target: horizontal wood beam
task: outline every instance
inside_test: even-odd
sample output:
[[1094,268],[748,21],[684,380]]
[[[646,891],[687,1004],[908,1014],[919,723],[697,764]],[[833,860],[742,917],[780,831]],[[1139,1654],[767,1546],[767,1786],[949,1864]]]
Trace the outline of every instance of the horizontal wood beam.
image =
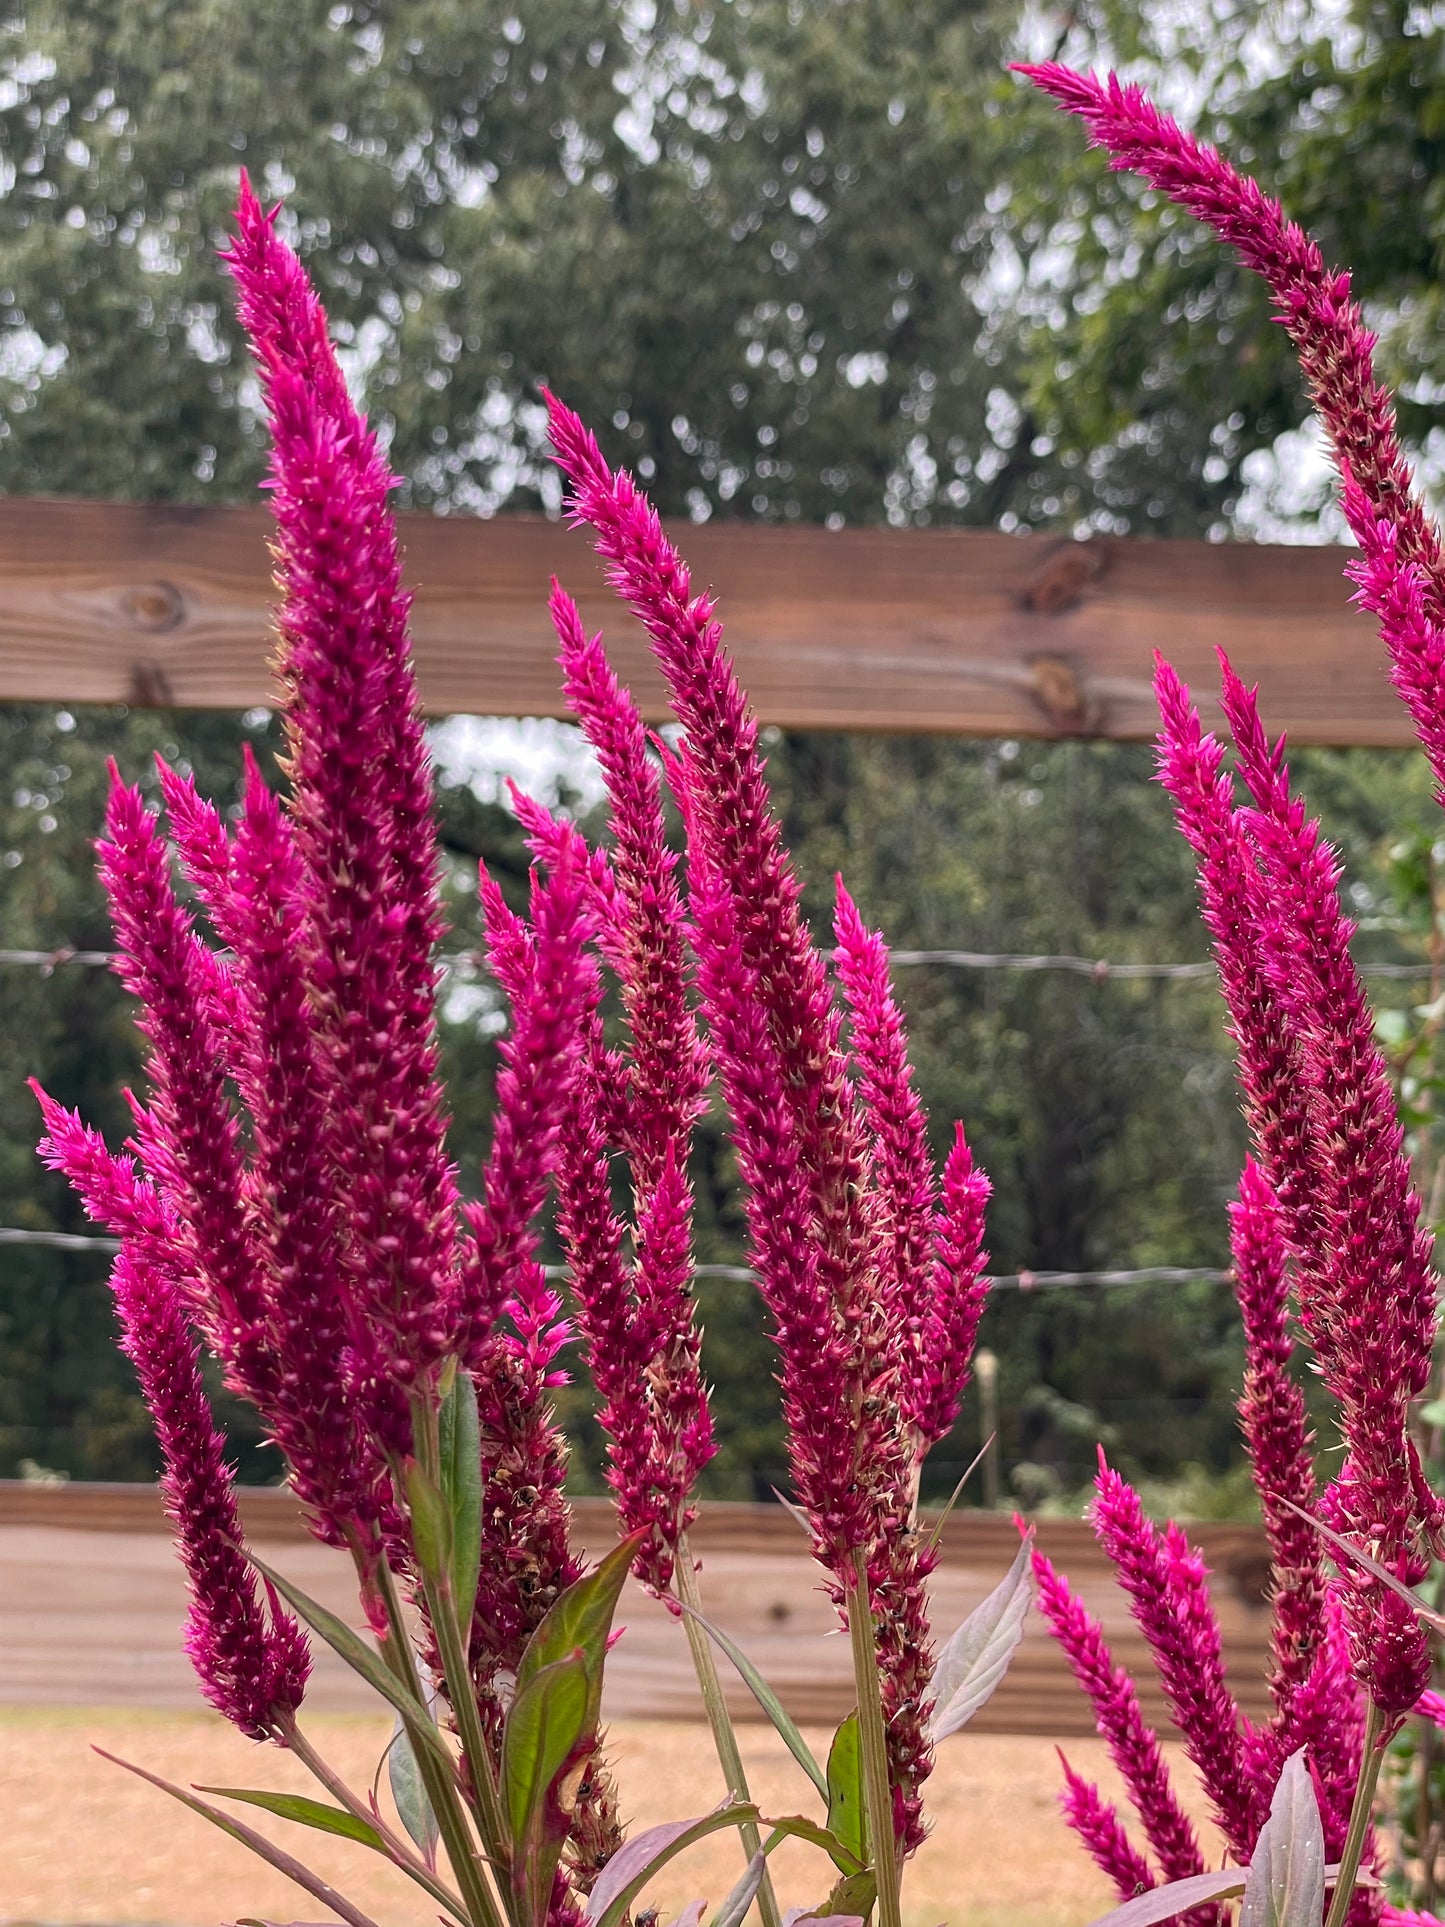
[[[762,721],[794,728],[1139,739],[1154,733],[1150,653],[1161,647],[1204,696],[1216,683],[1214,647],[1225,646],[1246,678],[1260,682],[1266,719],[1304,744],[1395,746],[1412,740],[1371,625],[1349,605],[1341,550],[1096,537],[1086,542],[968,531],[783,528],[718,524],[676,531],[697,583],[717,590],[729,645]],[[269,519],[264,509],[209,509],[13,497],[0,500],[0,699],[243,708],[271,700]],[[532,516],[474,520],[411,513],[400,518],[415,601],[413,628],[423,697],[430,713],[557,714],[561,705],[545,596],[553,572],[576,594],[590,625],[605,626],[614,663],[653,719],[667,714],[641,631],[615,605],[583,533]]]

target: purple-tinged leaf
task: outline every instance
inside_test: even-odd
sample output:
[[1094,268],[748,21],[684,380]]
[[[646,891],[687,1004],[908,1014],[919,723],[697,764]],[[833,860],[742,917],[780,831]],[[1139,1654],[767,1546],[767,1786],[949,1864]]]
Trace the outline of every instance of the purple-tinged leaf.
[[[740,1927],[761,1885],[766,1867],[766,1854],[761,1850],[752,1857],[740,1878],[728,1894],[710,1923],[710,1927]],[[680,1919],[676,1927],[685,1927]]]
[[930,1736],[936,1742],[959,1730],[985,1704],[1003,1678],[1021,1639],[1032,1594],[1029,1567],[1032,1535],[1025,1536],[1009,1572],[989,1596],[970,1614],[942,1649],[929,1688],[934,1704],[930,1720]]
[[1272,1798],[1268,1819],[1258,1835],[1244,1887],[1238,1927],[1319,1927],[1323,1918],[1325,1886],[1325,1847],[1322,1823],[1303,1748],[1286,1759]]
[[414,1749],[402,1717],[397,1713],[393,1736],[386,1757],[389,1784],[394,1804],[406,1832],[422,1853],[429,1867],[434,1866],[439,1831],[435,1813],[425,1789]]
[[700,1927],[708,1905],[704,1899],[699,1899],[690,1903],[678,1914],[673,1927]]
[[761,1816],[755,1804],[729,1801],[706,1815],[690,1820],[661,1824],[632,1837],[611,1858],[599,1876],[588,1899],[586,1917],[591,1927],[617,1927],[634,1899],[654,1873],[693,1844],[715,1832],[747,1823],[759,1824]]
[[97,1754],[169,1794],[179,1802],[208,1820],[220,1830],[247,1847],[330,1909],[350,1927],[378,1927],[376,1923],[323,1879],[269,1839],[244,1823],[173,1783],[98,1746],[92,1746]]
[[[1243,1894],[1249,1870],[1235,1867],[1193,1876],[1149,1890],[1095,1920],[1090,1927],[1152,1927],[1194,1907]],[[1338,1878],[1339,1866],[1335,1863],[1324,1867],[1324,1882],[1328,1887]],[[1356,1879],[1356,1887],[1376,1887],[1380,1884],[1373,1876],[1362,1872]]]

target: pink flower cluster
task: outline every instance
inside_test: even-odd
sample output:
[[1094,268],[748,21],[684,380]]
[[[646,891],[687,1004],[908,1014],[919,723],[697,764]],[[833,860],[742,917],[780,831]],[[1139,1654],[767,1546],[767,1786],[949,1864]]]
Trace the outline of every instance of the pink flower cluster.
[[[1158,1662],[1171,1709],[1233,1854],[1248,1859],[1285,1757],[1307,1747],[1331,1856],[1343,1845],[1369,1704],[1385,1738],[1416,1705],[1431,1673],[1426,1631],[1405,1599],[1347,1560],[1331,1578],[1308,1514],[1318,1515],[1404,1582],[1419,1579],[1440,1542],[1445,1511],[1425,1480],[1408,1424],[1410,1404],[1426,1390],[1436,1329],[1436,1280],[1388,1074],[1348,946],[1354,930],[1338,903],[1339,860],[1290,789],[1282,746],[1269,743],[1251,692],[1223,659],[1223,704],[1243,796],[1174,670],[1159,661],[1160,774],[1197,861],[1202,907],[1219,966],[1254,1152],[1233,1215],[1234,1264],[1248,1355],[1240,1415],[1274,1561],[1273,1719],[1254,1729],[1226,1695],[1200,1570],[1174,1528],[1160,1536],[1113,1474],[1102,1474],[1095,1518]],[[1363,554],[1349,569],[1385,640],[1393,673],[1445,795],[1445,645],[1439,536],[1415,493],[1348,276],[1326,268],[1318,249],[1257,186],[1155,109],[1138,89],[1050,65],[1022,71],[1087,124],[1116,167],[1129,168],[1212,226],[1268,284],[1334,447],[1347,517]],[[1110,1682],[1094,1629],[1053,1575],[1046,1577],[1045,1608],[1093,1702],[1165,1878],[1199,1867],[1198,1850],[1186,1850],[1129,1695]],[[1290,1297],[1317,1369],[1337,1403],[1346,1456],[1332,1483],[1318,1493],[1303,1398],[1288,1370]],[[1125,1894],[1137,1885],[1138,1858],[1116,1817],[1070,1782],[1065,1804],[1086,1842]],[[1352,1922],[1381,1919],[1380,1895],[1359,1890],[1349,1906]]]
[[[270,416],[288,796],[278,800],[252,764],[234,828],[177,772],[160,772],[170,842],[139,791],[116,780],[102,855],[124,978],[140,1004],[151,1087],[128,1150],[117,1153],[45,1096],[46,1152],[125,1247],[114,1281],[126,1339],[155,1414],[193,1598],[191,1647],[210,1698],[247,1730],[285,1737],[305,1680],[296,1626],[256,1589],[197,1369],[197,1338],[262,1415],[317,1535],[351,1550],[374,1613],[386,1562],[422,1599],[403,1503],[404,1468],[456,1368],[475,1385],[482,1471],[482,1549],[469,1657],[485,1730],[496,1742],[508,1677],[549,1605],[582,1571],[568,1540],[565,1449],[550,1395],[575,1336],[596,1386],[621,1524],[642,1539],[633,1570],[662,1597],[672,1597],[700,1473],[715,1450],[692,1289],[691,1133],[719,1081],[744,1181],[751,1255],[775,1329],[796,1491],[841,1612],[875,1620],[899,1845],[920,1841],[931,1653],[924,1583],[933,1560],[915,1525],[920,1464],[955,1421],[985,1295],[982,1238],[987,1189],[960,1130],[936,1170],[882,945],[839,884],[834,973],[805,925],[748,713],[713,616],[646,501],[561,403],[551,403],[556,452],[621,595],[649,631],[682,731],[672,748],[654,742],[571,601],[555,584],[551,604],[567,698],[597,753],[611,803],[611,846],[590,849],[574,826],[516,797],[534,859],[529,906],[518,913],[483,873],[487,961],[512,1010],[479,1198],[466,1200],[448,1155],[435,1014],[435,946],[441,927],[431,789],[386,462],[348,395],[301,265],[246,187],[230,262]],[[619,1839],[606,1774],[594,1762],[575,1818],[570,1880],[582,1892]],[[539,1221],[552,1195],[570,1282],[567,1307],[540,1262]],[[668,787],[687,832],[684,872],[666,833]],[[620,992],[621,1026],[603,1013],[608,973]]]

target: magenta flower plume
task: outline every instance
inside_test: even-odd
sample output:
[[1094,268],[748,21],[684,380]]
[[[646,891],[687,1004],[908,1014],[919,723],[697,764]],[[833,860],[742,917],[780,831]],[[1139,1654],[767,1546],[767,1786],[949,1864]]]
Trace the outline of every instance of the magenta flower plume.
[[[1144,1721],[1135,1685],[1125,1669],[1115,1664],[1099,1623],[1089,1614],[1045,1555],[1035,1548],[1031,1556],[1037,1587],[1037,1601],[1076,1678],[1091,1702],[1098,1730],[1125,1785],[1164,1881],[1177,1881],[1206,1870],[1197,1837],[1174,1792],[1158,1738]],[[1100,1860],[1090,1837],[1074,1825],[1104,1871],[1113,1877],[1113,1868]],[[1099,1810],[1096,1806],[1079,1808],[1094,1825]],[[1142,1884],[1151,1888],[1157,1881],[1147,1870]],[[1082,1784],[1070,1776],[1070,1799]]]
[[[1127,1901],[1157,1885],[1147,1862],[1133,1845],[1117,1809],[1103,1799],[1096,1785],[1079,1777],[1060,1750],[1059,1759],[1065,1783],[1058,1798],[1062,1815],[1106,1877],[1112,1882],[1121,1901]],[[1216,1911],[1210,1909],[1208,1921],[1200,1918],[1201,1909],[1192,1916],[1184,1916],[1190,1927],[1213,1927]]]
[[1241,1714],[1226,1685],[1219,1630],[1208,1595],[1206,1566],[1176,1525],[1160,1531],[1146,1517],[1136,1491],[1100,1459],[1093,1516],[1096,1535],[1113,1562],[1137,1623],[1148,1641],[1175,1724],[1198,1771],[1216,1818],[1235,1856],[1246,1863],[1257,1829],[1267,1813],[1269,1789],[1255,1786],[1248,1771]]
[[[686,827],[696,976],[745,1182],[750,1251],[776,1328],[794,1484],[842,1612],[871,1608],[878,1645],[900,1843],[908,1850],[922,1838],[918,1790],[932,1763],[925,1731],[929,1636],[923,1582],[931,1560],[913,1528],[919,1448],[951,1423],[978,1315],[982,1194],[964,1154],[955,1153],[944,1208],[933,1212],[934,1182],[900,1080],[906,1068],[890,1018],[873,990],[874,958],[859,954],[859,1058],[872,1052],[855,1090],[825,963],[810,936],[764,780],[756,727],[725,651],[710,596],[693,594],[688,571],[629,476],[611,471],[577,417],[550,397],[553,445],[572,485],[574,518],[590,524],[614,585],[647,629],[685,739],[662,759]],[[606,762],[626,756],[635,772],[638,724],[617,717],[595,652],[565,601],[553,602],[578,703]],[[910,1334],[897,1272],[905,1261],[923,1278],[925,1323]],[[632,856],[621,833],[615,865],[620,897],[628,864],[656,863],[643,842]],[[637,798],[614,777],[615,809],[637,816]],[[918,1414],[914,1430],[889,1421],[897,1408]]]
[[558,1162],[562,1124],[576,1103],[586,1017],[595,996],[596,966],[583,947],[588,924],[585,864],[566,855],[545,881],[534,873],[530,922],[508,911],[488,879],[483,885],[491,963],[513,1006],[512,1028],[504,1044],[483,1202],[467,1207],[477,1243],[457,1301],[469,1336],[463,1358],[476,1379],[484,1483],[481,1581],[472,1629],[473,1660],[484,1689],[499,1668],[514,1669],[524,1644],[560,1590],[580,1576],[581,1567],[568,1547],[568,1507],[563,1493],[567,1454],[548,1393],[564,1379],[556,1360],[571,1330],[540,1262],[536,1221]]
[[[1278,1723],[1286,1718],[1325,1640],[1326,1577],[1319,1535],[1298,1513],[1313,1513],[1318,1498],[1304,1396],[1289,1371],[1287,1254],[1276,1200],[1258,1166],[1250,1159],[1243,1168],[1239,1202],[1230,1207],[1233,1268],[1245,1334],[1246,1364],[1238,1414],[1271,1552],[1273,1576],[1273,1670],[1270,1684]],[[1279,1766],[1295,1747],[1280,1753]]]
[[215,1429],[202,1385],[197,1351],[179,1290],[147,1259],[127,1249],[117,1260],[111,1280],[126,1354],[133,1361],[164,1457],[162,1488],[176,1531],[191,1598],[185,1643],[208,1702],[251,1738],[281,1738],[302,1699],[310,1664],[305,1636],[268,1590],[264,1607],[256,1575],[242,1552],[243,1535],[223,1439]]
[[[599,1418],[609,1437],[609,1474],[624,1531],[651,1528],[635,1570],[660,1593],[670,1584],[677,1543],[694,1515],[691,1488],[715,1449],[692,1298],[692,1194],[686,1171],[693,1126],[705,1103],[711,1067],[687,993],[686,921],[673,856],[667,847],[660,778],[640,713],[614,676],[598,637],[587,639],[571,600],[554,582],[551,603],[568,701],[598,755],[609,797],[614,846],[606,872],[611,889],[594,887],[605,953],[619,977],[630,1045],[624,1058],[608,1058],[595,1016],[585,1079],[559,1187],[562,1226],[588,1362],[603,1400]],[[613,1209],[606,1148],[611,1134],[627,1153],[636,1203],[633,1265],[624,1258],[624,1228]]]
[[920,1454],[952,1430],[989,1288],[984,1278],[984,1213],[990,1190],[987,1178],[974,1167],[961,1125],[944,1167],[942,1208],[927,1136],[927,1120],[913,1084],[902,1017],[892,994],[887,946],[879,933],[867,930],[840,876],[837,880],[834,965],[844,991],[851,1024],[851,1053],[857,1068],[857,1096],[869,1131],[883,1250],[880,1296],[897,1364],[900,1420],[918,1435]]
[[239,1127],[223,1082],[223,1053],[208,1017],[211,975],[190,920],[176,899],[168,851],[138,789],[123,785],[114,771],[105,838],[99,846],[101,878],[110,901],[118,951],[118,974],[142,1007],[138,1025],[147,1040],[151,1095],[146,1111],[137,1114],[138,1138],[146,1168],[173,1214],[190,1311],[219,1357],[234,1390],[263,1405],[275,1383],[260,1265],[244,1202]]
[[327,339],[324,315],[300,265],[243,182],[236,243],[227,258],[238,287],[241,318],[252,338],[272,426],[281,644],[279,675],[285,691],[296,845],[307,875],[306,936],[315,1015],[329,1086],[329,1145],[346,1190],[352,1238],[373,1321],[387,1336],[391,1370],[402,1382],[431,1368],[451,1338],[442,1307],[458,1265],[457,1190],[445,1145],[445,1117],[438,1079],[432,953],[440,929],[430,775],[406,634],[407,604],[388,496],[395,483],[364,420],[351,405]]
[[384,1471],[375,1442],[377,1435],[399,1453],[410,1448],[407,1413],[358,1309],[363,1302],[330,1160],[324,1075],[311,1022],[304,938],[305,879],[287,820],[248,751],[244,811],[233,845],[215,808],[199,796],[192,781],[161,768],[163,790],[185,868],[232,958],[231,977],[237,1006],[228,1056],[251,1120],[251,1160],[247,1184],[250,1217],[263,1253],[269,1330],[281,1369],[265,1416],[290,1465],[292,1482],[320,1535],[333,1540],[370,1532]]

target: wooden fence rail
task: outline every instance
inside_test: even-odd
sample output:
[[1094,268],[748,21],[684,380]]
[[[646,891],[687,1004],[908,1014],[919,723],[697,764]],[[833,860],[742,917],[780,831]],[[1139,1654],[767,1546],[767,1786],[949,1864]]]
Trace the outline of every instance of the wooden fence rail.
[[[158,1494],[150,1487],[74,1484],[52,1488],[0,1482],[0,1702],[181,1707],[199,1703],[178,1639],[184,1596]],[[826,1636],[833,1622],[798,1526],[781,1506],[715,1504],[705,1507],[694,1535],[710,1610],[757,1661],[798,1720],[835,1724],[853,1703],[847,1641]],[[1210,1565],[1233,1681],[1247,1711],[1264,1713],[1269,1614],[1264,1598],[1269,1565],[1262,1532],[1248,1526],[1204,1525],[1191,1532]],[[633,1588],[620,1616],[629,1629],[609,1661],[609,1717],[702,1717],[683,1639],[663,1610]],[[1093,1718],[1036,1613],[1009,1674],[976,1723],[978,1731],[1069,1738],[1093,1733]],[[1039,1542],[1105,1626],[1117,1657],[1139,1680],[1148,1717],[1168,1728],[1147,1650],[1089,1528],[1080,1521],[1047,1519],[1038,1524]],[[356,1614],[355,1589],[348,1561],[311,1540],[288,1492],[248,1489],[240,1497],[247,1532],[297,1583],[342,1614]],[[935,1623],[946,1633],[999,1581],[1018,1548],[1017,1529],[1005,1516],[964,1512],[949,1519],[933,1589]],[[311,1696],[321,1708],[366,1709],[366,1691],[329,1654],[320,1654]],[[615,1517],[606,1501],[582,1499],[575,1506],[577,1537],[594,1554],[615,1541]],[[739,1718],[756,1718],[756,1706],[737,1680],[729,1680],[729,1698]]]
[[[698,584],[715,587],[741,675],[764,722],[798,728],[1137,739],[1152,736],[1151,654],[1162,647],[1206,698],[1216,681],[1214,647],[1225,645],[1243,674],[1261,683],[1265,716],[1299,743],[1392,746],[1412,740],[1371,625],[1349,606],[1342,550],[1105,538],[1083,541],[959,531],[828,530],[716,524],[678,531]],[[270,700],[268,517],[263,509],[209,509],[13,497],[0,499],[0,699],[243,708]],[[415,600],[414,635],[423,697],[431,713],[556,714],[560,698],[545,596],[554,571],[578,595],[589,623],[606,626],[617,666],[653,719],[664,714],[659,684],[638,628],[620,615],[581,533],[533,516],[481,521],[410,513],[401,518]]]

